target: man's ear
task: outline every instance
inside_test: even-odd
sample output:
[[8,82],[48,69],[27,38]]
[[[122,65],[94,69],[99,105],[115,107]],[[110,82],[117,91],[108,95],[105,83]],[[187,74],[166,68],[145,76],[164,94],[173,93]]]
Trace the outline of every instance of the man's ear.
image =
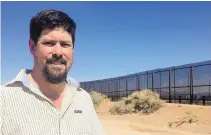
[[30,51],[33,56],[35,55],[35,52],[36,46],[34,42],[30,37],[29,40],[29,45]]

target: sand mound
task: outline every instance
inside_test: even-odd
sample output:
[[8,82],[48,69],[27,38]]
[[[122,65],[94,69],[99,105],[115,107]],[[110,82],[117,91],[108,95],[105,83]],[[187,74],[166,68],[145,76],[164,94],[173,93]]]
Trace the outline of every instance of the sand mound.
[[[121,115],[112,115],[109,113],[109,109],[113,102],[110,102],[106,100],[105,99],[99,107],[97,111],[104,127],[108,134],[109,135],[114,135],[118,134],[125,135],[129,135],[134,134],[132,135],[143,133],[143,135],[146,134],[153,134],[160,135],[158,134],[167,135],[177,134],[186,135],[206,135],[211,134],[211,116],[210,118],[211,110],[211,106],[188,105],[180,104],[169,104],[167,103],[161,108],[157,111],[152,114],[148,115],[133,114]],[[192,119],[192,118],[196,118],[198,120],[190,122],[189,123],[189,118]],[[170,126],[169,127],[169,123],[174,123]],[[176,126],[177,124],[179,120],[179,126]]]
[[109,113],[109,109],[112,104],[114,104],[114,102],[112,102],[107,99],[103,99],[103,100],[97,109],[98,114],[105,114]]

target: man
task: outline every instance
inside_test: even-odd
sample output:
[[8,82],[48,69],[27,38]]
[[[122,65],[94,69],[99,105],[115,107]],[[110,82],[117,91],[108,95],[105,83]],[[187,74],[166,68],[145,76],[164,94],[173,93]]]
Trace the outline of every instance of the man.
[[96,113],[91,99],[88,93],[83,90],[76,81],[67,76],[68,73],[71,68],[73,60],[73,53],[75,38],[76,23],[66,14],[63,12],[55,10],[43,10],[31,19],[30,26],[30,30],[29,47],[34,59],[34,65],[32,70],[26,69],[21,70],[13,80],[3,86],[0,91],[0,134],[3,135],[105,135],[104,131]]

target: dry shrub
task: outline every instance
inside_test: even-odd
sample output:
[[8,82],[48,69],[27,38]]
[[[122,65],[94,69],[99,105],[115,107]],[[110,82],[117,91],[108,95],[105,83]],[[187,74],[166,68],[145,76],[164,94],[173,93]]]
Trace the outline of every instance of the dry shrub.
[[123,99],[112,106],[109,111],[112,113],[110,114],[126,114],[131,113],[135,110],[132,109],[134,108],[133,104],[127,104],[127,99],[123,98]]
[[106,96],[102,94],[95,91],[91,91],[90,94],[91,97],[95,108],[96,110],[104,99],[110,100],[106,97]]
[[137,91],[131,94],[128,98],[124,98],[118,102],[113,106],[110,109],[111,114],[121,114],[136,113],[140,112],[145,114],[149,114],[152,113],[157,110],[161,107],[162,107],[163,103],[164,103],[160,98],[159,94],[156,93],[150,90],[145,90],[141,91]]
[[190,124],[198,121],[198,117],[194,115],[190,112],[186,112],[186,115],[182,117],[180,117],[173,121],[168,122],[168,127],[174,127],[172,126],[178,127],[185,123],[189,123]]

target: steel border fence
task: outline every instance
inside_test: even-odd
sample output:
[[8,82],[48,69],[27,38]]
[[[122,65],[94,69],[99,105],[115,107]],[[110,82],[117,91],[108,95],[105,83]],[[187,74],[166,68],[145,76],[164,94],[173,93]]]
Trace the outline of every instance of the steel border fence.
[[[159,69],[132,74],[118,77],[99,80],[90,81],[82,82],[80,83],[82,88],[89,92],[94,90],[101,93],[106,95],[113,100],[117,100],[123,97],[126,97],[135,91],[140,91],[144,89],[149,89],[158,93],[162,99],[166,100],[170,103],[176,103],[203,104],[203,105],[211,103],[211,95],[210,91],[211,87],[211,59],[210,61],[200,62],[201,63],[190,64],[174,67]],[[208,70],[204,73],[197,73],[198,75],[202,75],[202,80],[205,73],[207,78],[204,78],[203,82],[210,82],[206,84],[198,84],[194,83],[196,80],[196,75],[195,75],[197,68],[202,68],[208,66]],[[132,78],[134,80],[133,85],[129,84],[128,80]],[[178,81],[182,84],[185,82],[187,83],[185,85],[177,85]],[[203,92],[202,88],[207,89],[207,93]],[[183,76],[183,78],[177,79],[178,75]],[[158,79],[155,79],[155,75],[159,74]],[[185,72],[183,73],[178,73],[178,71]],[[196,89],[200,89],[197,92]],[[166,73],[167,75],[162,76]],[[158,84],[159,86],[155,85]]]

